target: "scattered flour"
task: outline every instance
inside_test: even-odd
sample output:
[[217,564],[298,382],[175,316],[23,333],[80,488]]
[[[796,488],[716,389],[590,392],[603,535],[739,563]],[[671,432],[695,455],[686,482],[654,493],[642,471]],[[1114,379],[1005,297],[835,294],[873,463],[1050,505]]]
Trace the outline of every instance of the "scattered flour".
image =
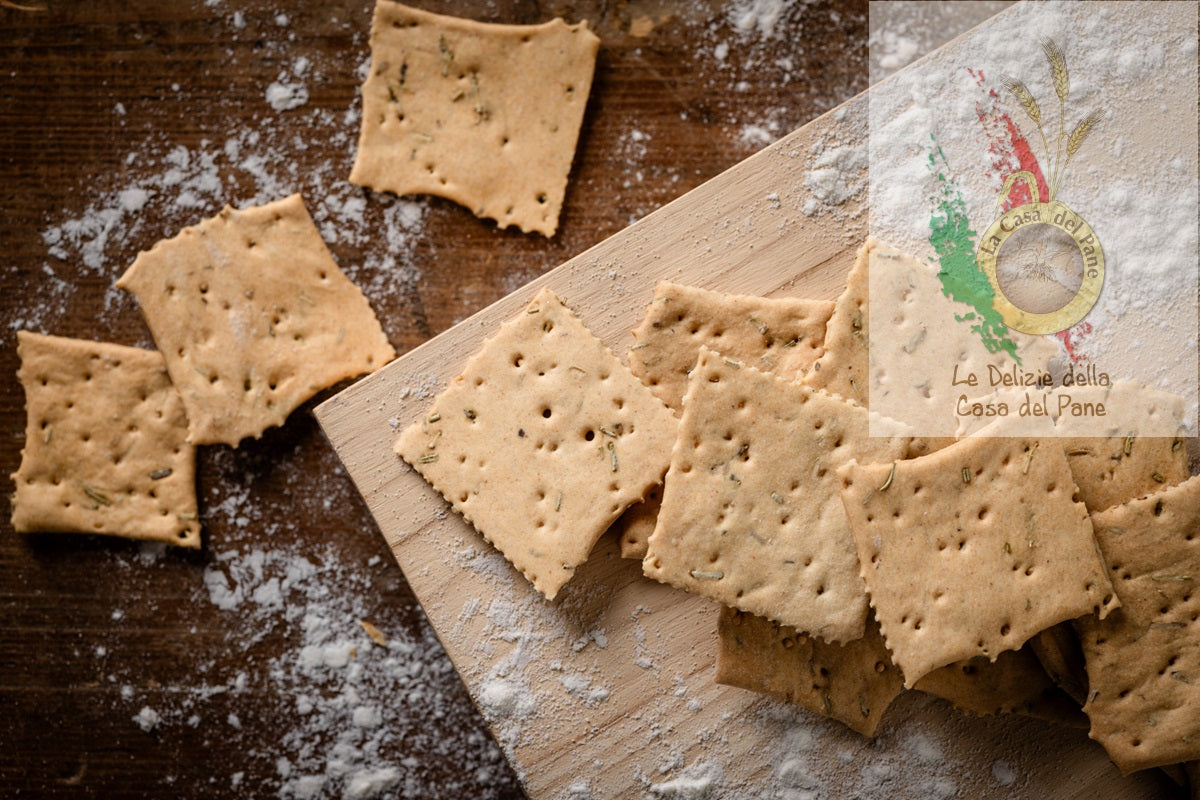
[[139,728],[145,732],[149,733],[159,726],[162,720],[158,712],[149,706],[143,706],[136,715],[132,718]]
[[298,108],[306,104],[309,98],[307,86],[302,83],[279,80],[269,85],[266,91],[266,99],[269,105],[277,112],[287,111]]

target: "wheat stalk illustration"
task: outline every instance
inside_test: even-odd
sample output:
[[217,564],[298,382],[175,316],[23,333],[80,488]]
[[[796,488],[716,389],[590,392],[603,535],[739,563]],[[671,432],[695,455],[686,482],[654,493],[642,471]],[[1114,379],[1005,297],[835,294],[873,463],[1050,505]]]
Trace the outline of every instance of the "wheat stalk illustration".
[[1076,154],[1089,134],[1098,125],[1103,115],[1099,110],[1093,110],[1077,123],[1069,134],[1066,130],[1066,102],[1070,93],[1070,81],[1066,58],[1061,48],[1052,38],[1041,38],[1040,43],[1050,69],[1050,76],[1059,104],[1059,128],[1055,151],[1052,157],[1045,133],[1041,109],[1036,99],[1025,84],[1018,79],[1007,76],[1002,78],[1002,84],[1014,97],[1038,130],[1050,169],[1046,175],[1050,195],[1047,202],[1052,202],[1061,186],[1070,159]]

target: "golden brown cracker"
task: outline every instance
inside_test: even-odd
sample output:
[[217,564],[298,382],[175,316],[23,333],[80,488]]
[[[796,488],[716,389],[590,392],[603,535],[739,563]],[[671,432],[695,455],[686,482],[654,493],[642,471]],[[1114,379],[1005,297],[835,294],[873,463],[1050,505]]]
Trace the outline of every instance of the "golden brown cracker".
[[774,298],[727,294],[663,281],[658,284],[642,322],[633,333],[635,342],[628,355],[630,368],[665,404],[678,411],[687,387],[688,374],[695,365],[701,345],[757,368],[793,380],[802,376],[821,353],[827,322],[833,310],[833,302],[788,297]]
[[349,180],[382,192],[435,194],[461,204],[479,216],[549,236],[555,234],[600,43],[585,22],[570,26],[559,18],[540,25],[496,25],[433,14],[388,0],[377,0],[371,31],[372,66],[363,87],[363,116],[357,155]]
[[879,243],[871,237],[859,250],[842,293],[838,298],[828,323],[822,353],[803,378],[805,385],[811,388],[820,389],[853,401],[865,407],[868,403],[869,347],[869,310],[868,299],[869,279],[868,262]]
[[917,682],[915,689],[945,699],[964,713],[980,716],[1015,714],[1042,719],[1073,727],[1086,727],[1086,719],[1076,704],[1059,689],[1043,669],[1036,655],[1027,647],[1001,652],[994,662],[981,655],[934,670]]
[[25,390],[27,423],[20,467],[13,476],[16,486],[11,523],[17,532],[84,532],[160,541],[187,547],[201,546],[195,489],[195,451],[187,441],[184,408],[159,353],[131,347],[23,332],[18,332],[19,379]]
[[890,461],[903,455],[907,439],[867,439],[867,411],[843,400],[757,370],[704,348],[691,375],[656,528],[651,537],[642,570],[649,576],[749,612],[758,614],[830,641],[846,642],[862,636],[868,606],[854,550],[839,499],[835,468],[853,458]]
[[552,600],[588,555],[597,539],[630,504],[639,500],[661,480],[668,464],[677,426],[675,415],[647,390],[551,291],[544,289],[512,320],[502,325],[420,418],[400,434],[395,451],[406,460],[529,579],[540,592]]
[[631,506],[614,525],[614,530],[620,538],[621,558],[642,560],[645,555],[649,538],[657,522],[657,516],[661,507],[661,487],[654,487],[644,500]]
[[1072,499],[1076,490],[1062,449],[1037,440],[972,438],[917,459],[886,464],[850,464],[839,470],[845,511],[854,536],[863,575],[887,644],[910,687],[933,669],[980,655],[994,660],[1001,652],[1018,648],[1034,634],[1054,624],[1098,609],[1102,616],[1119,604],[1098,552],[1085,507]]
[[1123,772],[1200,759],[1200,611],[1200,477],[1194,477],[1179,485],[1093,514],[1096,538],[1110,569],[1121,607],[1102,620],[1087,616],[1076,621],[1086,661],[1090,695],[1084,709],[1091,722],[1090,736],[1101,744]]
[[869,619],[864,637],[844,644],[831,644],[758,616],[722,606],[718,624],[719,646],[716,671],[716,682],[766,694],[801,706],[815,713],[834,718],[867,737],[874,737],[886,710],[902,689],[902,677],[891,661],[876,624]]
[[1066,452],[1073,476],[1079,490],[1079,498],[1090,511],[1098,511],[1182,482],[1189,476],[1186,449],[1182,438],[1142,437],[1108,437],[1064,438],[1059,441]]
[[266,428],[282,424],[291,411],[325,387],[380,367],[396,355],[362,293],[336,265],[297,194],[267,205],[240,210],[229,208],[140,254],[116,285],[135,294],[188,414],[188,440],[195,444],[225,443],[236,447],[243,438],[260,436]]

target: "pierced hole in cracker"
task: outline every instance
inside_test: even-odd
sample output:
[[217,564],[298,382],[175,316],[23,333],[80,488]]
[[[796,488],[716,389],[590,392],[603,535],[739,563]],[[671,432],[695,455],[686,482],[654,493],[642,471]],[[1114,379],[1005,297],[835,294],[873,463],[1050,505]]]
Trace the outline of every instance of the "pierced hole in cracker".
[[595,438],[595,432],[590,429],[585,431],[583,438],[587,441],[593,441]]
[[541,416],[546,419],[549,419],[552,415],[552,410],[548,407],[544,407],[541,412]]

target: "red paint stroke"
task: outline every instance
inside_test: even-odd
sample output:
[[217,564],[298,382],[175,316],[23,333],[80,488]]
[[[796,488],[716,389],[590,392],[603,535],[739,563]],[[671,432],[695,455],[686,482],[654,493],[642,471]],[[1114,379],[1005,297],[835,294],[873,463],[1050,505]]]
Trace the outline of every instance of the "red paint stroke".
[[[988,174],[998,180],[998,190],[1011,174],[1023,170],[1030,172],[1037,182],[1040,198],[1044,203],[1049,197],[1049,188],[1036,157],[1028,141],[1008,114],[998,109],[995,105],[998,95],[995,89],[987,86],[983,70],[967,69],[989,99],[988,103],[982,100],[976,102],[976,114],[987,138],[987,150],[991,158],[992,171]],[[1014,184],[1008,196],[1002,200],[1002,208],[1006,210],[1032,201],[1032,197],[1024,180]]]
[[1072,363],[1077,363],[1088,360],[1085,354],[1077,352],[1075,348],[1081,345],[1083,341],[1092,330],[1092,325],[1088,322],[1081,322],[1073,327],[1055,334],[1056,338],[1061,342]]

